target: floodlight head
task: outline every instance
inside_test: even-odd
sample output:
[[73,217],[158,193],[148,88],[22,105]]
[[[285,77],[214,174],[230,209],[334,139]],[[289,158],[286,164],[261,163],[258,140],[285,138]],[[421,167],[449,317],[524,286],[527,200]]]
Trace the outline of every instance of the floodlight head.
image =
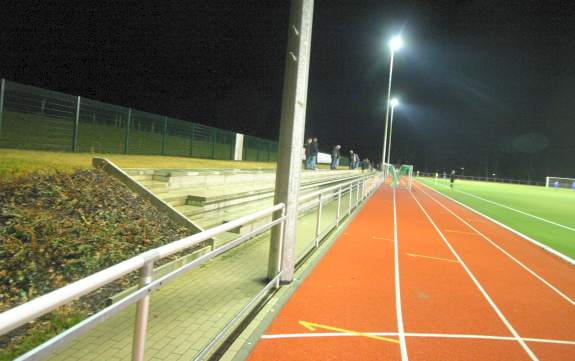
[[392,98],[390,102],[390,105],[393,107],[395,107],[399,105],[399,102],[397,98]]
[[393,52],[401,48],[403,44],[402,41],[401,36],[399,35],[397,35],[390,39],[389,46],[392,51]]

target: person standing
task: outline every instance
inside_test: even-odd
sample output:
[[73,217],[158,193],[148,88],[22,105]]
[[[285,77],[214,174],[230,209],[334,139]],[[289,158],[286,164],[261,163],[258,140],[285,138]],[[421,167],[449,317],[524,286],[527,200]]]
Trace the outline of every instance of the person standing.
[[348,163],[349,169],[353,169],[354,161],[355,158],[353,150],[350,150],[349,153],[350,153],[349,158],[349,165]]
[[314,137],[311,144],[311,159],[312,157],[311,166],[310,170],[311,169],[316,170],[317,158],[319,151],[318,138],[316,137]]
[[453,188],[453,185],[456,178],[455,170],[452,170],[450,176],[450,188]]
[[331,160],[330,169],[332,170],[336,170],[339,164],[340,156],[340,145],[337,145],[333,147],[331,155]]
[[311,164],[311,160],[312,142],[312,138],[308,138],[304,146],[305,150],[305,167],[303,167],[307,170],[312,169]]

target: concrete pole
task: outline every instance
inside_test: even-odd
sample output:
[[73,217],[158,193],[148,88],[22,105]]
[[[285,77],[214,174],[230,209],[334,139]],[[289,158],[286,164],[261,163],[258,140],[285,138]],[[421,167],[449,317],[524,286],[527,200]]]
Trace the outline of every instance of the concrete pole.
[[[280,129],[278,161],[277,165],[274,204],[286,203],[286,218],[283,242],[279,227],[274,227],[271,240],[268,268],[268,277],[273,278],[277,273],[277,258],[281,259],[280,267],[283,272],[280,282],[286,284],[293,280],[296,259],[295,255],[296,229],[298,210],[297,202],[300,182],[300,174],[302,163],[302,152],[304,137],[309,68],[314,0],[292,0],[290,14],[288,41],[284,79],[282,110]],[[281,216],[278,211],[275,217]]]

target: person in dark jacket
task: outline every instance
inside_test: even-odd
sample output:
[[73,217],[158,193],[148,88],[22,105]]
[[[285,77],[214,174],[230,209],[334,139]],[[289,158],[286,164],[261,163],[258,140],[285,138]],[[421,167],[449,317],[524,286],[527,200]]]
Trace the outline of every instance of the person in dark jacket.
[[336,170],[339,164],[340,156],[340,145],[337,145],[333,147],[331,155],[331,162],[330,169],[335,170]]
[[311,169],[316,170],[317,158],[319,151],[318,138],[314,137],[311,144],[311,149],[310,153],[311,157]]
[[312,160],[311,156],[312,148],[312,138],[308,138],[304,146],[305,150],[305,169],[307,170],[312,169]]

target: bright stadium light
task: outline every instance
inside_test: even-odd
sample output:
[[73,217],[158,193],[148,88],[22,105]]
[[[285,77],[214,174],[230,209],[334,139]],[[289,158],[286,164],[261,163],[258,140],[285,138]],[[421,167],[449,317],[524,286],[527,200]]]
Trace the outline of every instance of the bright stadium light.
[[400,35],[395,35],[389,42],[389,46],[393,53],[394,52],[400,49],[403,45],[402,39]]
[[393,107],[395,107],[399,105],[399,102],[397,98],[393,98],[392,100],[391,98],[390,105]]

